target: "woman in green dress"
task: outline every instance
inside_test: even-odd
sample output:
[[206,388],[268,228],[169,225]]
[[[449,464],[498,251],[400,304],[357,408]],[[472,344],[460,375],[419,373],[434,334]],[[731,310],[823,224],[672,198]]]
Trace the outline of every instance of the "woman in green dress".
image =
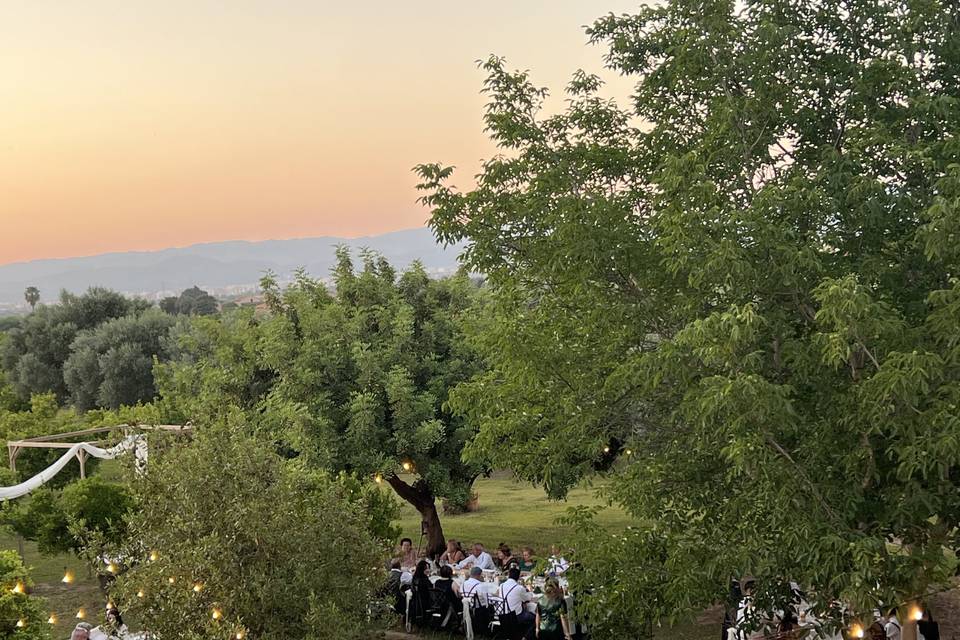
[[537,603],[536,620],[536,637],[540,640],[570,640],[571,636],[569,623],[567,617],[567,609],[563,594],[558,582],[555,578],[549,578],[546,582],[544,588],[544,594]]
[[519,566],[522,572],[532,572],[536,569],[537,561],[536,557],[534,555],[534,550],[530,547],[522,547],[522,557],[519,562]]

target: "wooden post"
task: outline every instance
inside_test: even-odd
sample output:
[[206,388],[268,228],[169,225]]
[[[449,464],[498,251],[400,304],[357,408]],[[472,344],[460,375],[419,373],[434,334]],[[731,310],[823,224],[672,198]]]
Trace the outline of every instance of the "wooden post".
[[16,459],[18,456],[20,449],[16,446],[8,443],[8,448],[9,464],[10,470],[16,473]]

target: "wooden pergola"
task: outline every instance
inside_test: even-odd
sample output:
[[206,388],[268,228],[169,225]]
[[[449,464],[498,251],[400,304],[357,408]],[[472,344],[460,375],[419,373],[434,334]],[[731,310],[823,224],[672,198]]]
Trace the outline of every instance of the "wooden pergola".
[[[107,435],[120,430],[125,437],[133,432],[142,432],[146,431],[184,433],[192,431],[193,426],[189,424],[183,425],[164,425],[126,424],[88,429],[34,437],[21,440],[7,442],[10,469],[16,472],[16,460],[20,452],[26,448],[69,449],[75,446],[77,442],[64,442],[63,440],[73,438],[82,438],[78,441],[97,445],[105,443],[101,434]],[[81,449],[76,455],[80,466],[80,477],[85,479],[85,464],[88,454]],[[93,435],[99,436],[97,440],[90,440],[85,437]]]

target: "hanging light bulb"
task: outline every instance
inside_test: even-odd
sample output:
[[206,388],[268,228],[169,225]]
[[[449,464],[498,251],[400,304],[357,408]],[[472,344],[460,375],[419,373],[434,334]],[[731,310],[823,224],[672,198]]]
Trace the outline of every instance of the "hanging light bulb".
[[136,595],[137,595],[137,597],[142,599],[143,598],[145,597],[145,593],[143,590],[139,590]]
[[17,594],[21,594],[25,592],[25,587],[22,581],[18,581],[12,589],[12,593]]
[[913,621],[918,622],[923,619],[923,610],[920,606],[915,604],[910,608],[909,613],[909,619]]
[[608,453],[610,452],[610,448],[609,446],[605,446],[603,450],[604,453]]
[[212,619],[216,620],[220,620],[221,619],[223,614],[221,610],[217,608],[213,608],[212,611]]
[[47,621],[47,623],[52,625],[56,624],[57,620],[56,614],[52,613],[51,613]]
[[199,582],[195,582],[193,586],[193,590],[195,593],[199,593],[203,588],[203,584],[202,583],[198,581]]
[[85,610],[82,608],[80,608],[77,613],[75,617],[78,619],[84,619],[86,616]]
[[65,584],[71,584],[74,580],[74,573],[68,570],[65,572],[61,582]]
[[242,640],[245,636],[245,632],[241,629],[240,629],[236,631],[235,635],[235,639],[238,640]]
[[171,585],[175,584],[176,580],[175,577],[171,576],[170,576],[167,581],[169,582],[167,583]]
[[631,456],[633,452],[632,451],[631,449],[627,449],[625,452],[627,456]]
[[859,639],[864,637],[864,629],[862,625],[858,623],[851,624],[849,631],[849,635],[853,638]]
[[27,624],[25,619],[21,618],[17,621],[16,626],[18,628],[24,628]]
[[151,551],[149,556],[149,560],[152,562],[156,561],[159,557],[157,552],[155,551]]
[[408,461],[404,461],[402,464],[402,468],[406,471],[410,471],[412,468],[412,463]]

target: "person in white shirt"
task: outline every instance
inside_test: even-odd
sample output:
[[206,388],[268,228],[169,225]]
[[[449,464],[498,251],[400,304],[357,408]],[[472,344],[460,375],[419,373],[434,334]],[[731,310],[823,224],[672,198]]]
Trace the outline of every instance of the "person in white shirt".
[[526,588],[518,582],[520,575],[520,568],[513,566],[508,572],[508,579],[500,585],[499,594],[505,605],[505,611],[515,613],[523,633],[523,637],[527,637],[526,632],[533,626],[535,619],[535,615],[526,610],[524,606],[529,597]]
[[552,554],[548,559],[547,564],[547,569],[548,573],[552,573],[558,575],[563,575],[569,567],[569,562],[560,555],[558,547],[554,544],[551,548]]
[[475,566],[471,568],[469,578],[460,586],[461,596],[464,598],[471,598],[476,596],[480,606],[487,606],[487,601],[486,592],[482,586],[484,583],[480,578],[482,575],[482,568]]
[[459,569],[470,567],[478,567],[485,570],[493,570],[495,566],[491,555],[484,550],[484,545],[478,542],[473,545],[473,553],[457,564],[456,567]]
[[887,640],[901,640],[901,625],[896,613],[896,609],[891,609],[885,619],[884,628]]

